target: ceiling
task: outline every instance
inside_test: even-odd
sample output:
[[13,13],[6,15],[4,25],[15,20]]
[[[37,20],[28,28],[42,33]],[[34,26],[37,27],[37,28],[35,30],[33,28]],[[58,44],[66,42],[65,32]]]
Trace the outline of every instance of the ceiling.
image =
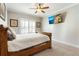
[[20,13],[24,13],[34,15],[41,17],[42,17],[46,16],[51,15],[55,12],[59,10],[63,9],[73,4],[74,3],[48,3],[45,5],[49,6],[49,9],[45,10],[47,12],[45,13],[38,12],[36,15],[35,12],[37,10],[31,9],[29,9],[35,7],[35,4],[33,3],[7,3],[6,5],[8,10],[11,11]]

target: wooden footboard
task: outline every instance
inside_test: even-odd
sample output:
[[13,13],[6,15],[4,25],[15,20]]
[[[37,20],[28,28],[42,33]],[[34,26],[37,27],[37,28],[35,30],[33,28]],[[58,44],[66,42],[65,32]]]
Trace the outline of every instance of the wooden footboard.
[[50,48],[52,48],[51,43],[52,45],[52,38],[51,40],[52,34],[53,33],[46,32],[42,32],[42,34],[47,35],[49,37],[50,41]]
[[49,48],[51,48],[51,37],[51,33],[42,32],[42,34],[47,35],[50,39],[49,41],[45,42],[42,43],[31,47],[25,49],[20,51],[14,52],[8,52],[8,45],[7,47],[8,43],[7,45],[8,39],[7,41],[8,37],[7,32],[7,28],[4,28],[1,24],[0,26],[0,56],[27,56],[32,55],[39,52]]

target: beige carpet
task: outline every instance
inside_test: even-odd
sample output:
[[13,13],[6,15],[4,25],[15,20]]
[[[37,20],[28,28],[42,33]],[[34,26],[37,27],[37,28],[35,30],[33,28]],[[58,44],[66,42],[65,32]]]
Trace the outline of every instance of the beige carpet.
[[79,56],[79,48],[71,47],[72,46],[67,46],[67,45],[56,42],[54,42],[53,41],[52,46],[53,44],[52,49],[48,49],[34,55],[35,56]]

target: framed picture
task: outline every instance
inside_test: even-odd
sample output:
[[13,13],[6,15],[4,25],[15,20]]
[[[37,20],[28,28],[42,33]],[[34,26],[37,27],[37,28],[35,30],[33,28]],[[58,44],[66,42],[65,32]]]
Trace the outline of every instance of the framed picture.
[[55,24],[62,23],[62,16],[63,15],[59,14],[55,16]]
[[6,14],[6,7],[5,3],[0,3],[0,18],[4,20],[5,22]]
[[36,22],[36,28],[40,28],[41,27],[41,23],[40,22]]
[[49,24],[54,24],[54,22],[55,16],[49,16],[48,18]]
[[18,27],[18,20],[14,19],[10,19],[10,27]]

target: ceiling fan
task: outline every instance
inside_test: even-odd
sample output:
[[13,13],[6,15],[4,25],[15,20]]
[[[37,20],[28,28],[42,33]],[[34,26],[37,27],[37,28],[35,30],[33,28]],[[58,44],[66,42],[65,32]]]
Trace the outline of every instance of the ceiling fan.
[[42,3],[39,3],[35,5],[37,7],[35,8],[29,8],[32,9],[36,9],[35,13],[40,12],[45,13],[45,11],[44,10],[49,8],[49,6],[46,6],[46,5]]

